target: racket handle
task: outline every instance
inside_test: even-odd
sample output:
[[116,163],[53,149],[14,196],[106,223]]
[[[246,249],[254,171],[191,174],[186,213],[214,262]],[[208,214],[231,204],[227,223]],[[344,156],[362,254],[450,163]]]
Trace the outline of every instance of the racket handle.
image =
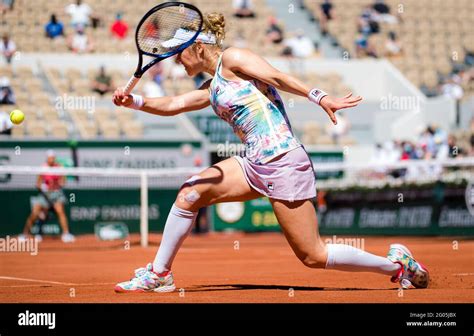
[[124,89],[124,94],[126,95],[130,94],[133,89],[136,85],[140,79],[134,76],[132,76],[128,82]]

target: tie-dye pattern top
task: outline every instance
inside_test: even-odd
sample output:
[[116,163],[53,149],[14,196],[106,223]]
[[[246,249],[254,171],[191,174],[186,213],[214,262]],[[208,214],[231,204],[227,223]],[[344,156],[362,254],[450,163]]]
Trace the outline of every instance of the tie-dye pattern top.
[[276,89],[272,86],[257,80],[243,80],[233,81],[225,79],[221,74],[222,62],[222,54],[219,59],[215,75],[210,84],[210,102],[213,109],[218,116],[232,126],[234,132],[245,145],[245,155],[252,162],[258,164],[266,163],[275,157],[301,146],[301,144],[294,135],[281,98]]

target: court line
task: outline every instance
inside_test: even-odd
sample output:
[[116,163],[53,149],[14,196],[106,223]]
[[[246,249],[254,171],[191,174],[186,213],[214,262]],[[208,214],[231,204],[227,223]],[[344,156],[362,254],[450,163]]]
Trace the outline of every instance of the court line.
[[[0,276],[0,280],[15,280],[20,281],[35,282],[39,282],[47,284],[55,285],[70,286],[85,286],[106,285],[113,285],[116,283],[114,282],[105,282],[87,283],[77,284],[79,283],[64,282],[45,280],[30,279],[24,278],[10,277],[4,276]],[[0,286],[1,287],[14,287],[12,286]],[[32,285],[27,285],[29,286],[22,286],[24,287],[28,287]],[[36,286],[42,286],[40,285],[33,285]]]
[[[19,285],[1,286],[0,284],[0,288],[27,288],[40,287],[44,287],[45,285],[46,284],[40,285],[42,284],[34,284],[30,285]],[[86,284],[78,284],[72,285],[75,287],[95,286],[98,285],[113,285],[116,283],[90,283]]]
[[474,276],[474,273],[455,273],[457,274],[452,274],[455,276]]
[[53,281],[45,280],[32,279],[15,277],[1,276],[0,275],[0,279],[7,280],[25,281],[28,282],[37,282],[50,284],[65,285],[74,285],[76,286],[81,284],[79,284]]

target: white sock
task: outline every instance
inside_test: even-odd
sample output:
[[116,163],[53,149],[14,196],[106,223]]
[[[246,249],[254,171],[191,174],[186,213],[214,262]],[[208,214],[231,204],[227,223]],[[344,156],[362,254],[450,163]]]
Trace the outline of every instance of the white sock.
[[178,208],[174,203],[168,216],[165,226],[160,246],[153,263],[153,272],[160,273],[170,270],[174,258],[183,242],[190,232],[195,219],[197,215],[197,212],[192,212]]
[[386,258],[374,255],[348,245],[340,244],[327,244],[328,260],[327,258],[326,268],[344,271],[361,272],[374,272],[392,276],[395,275],[401,266],[398,264],[392,262]]

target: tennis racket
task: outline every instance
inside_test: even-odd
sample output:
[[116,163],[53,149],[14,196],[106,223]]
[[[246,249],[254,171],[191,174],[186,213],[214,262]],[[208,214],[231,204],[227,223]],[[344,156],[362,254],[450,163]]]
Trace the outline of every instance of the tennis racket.
[[[137,27],[135,37],[138,54],[138,63],[136,71],[123,90],[126,95],[130,94],[144,73],[150,68],[159,62],[165,59],[181,52],[192,44],[198,36],[202,29],[203,21],[203,17],[199,9],[192,5],[187,3],[177,2],[165,2],[149,10],[141,20]],[[153,57],[152,61],[142,67],[144,55]]]

